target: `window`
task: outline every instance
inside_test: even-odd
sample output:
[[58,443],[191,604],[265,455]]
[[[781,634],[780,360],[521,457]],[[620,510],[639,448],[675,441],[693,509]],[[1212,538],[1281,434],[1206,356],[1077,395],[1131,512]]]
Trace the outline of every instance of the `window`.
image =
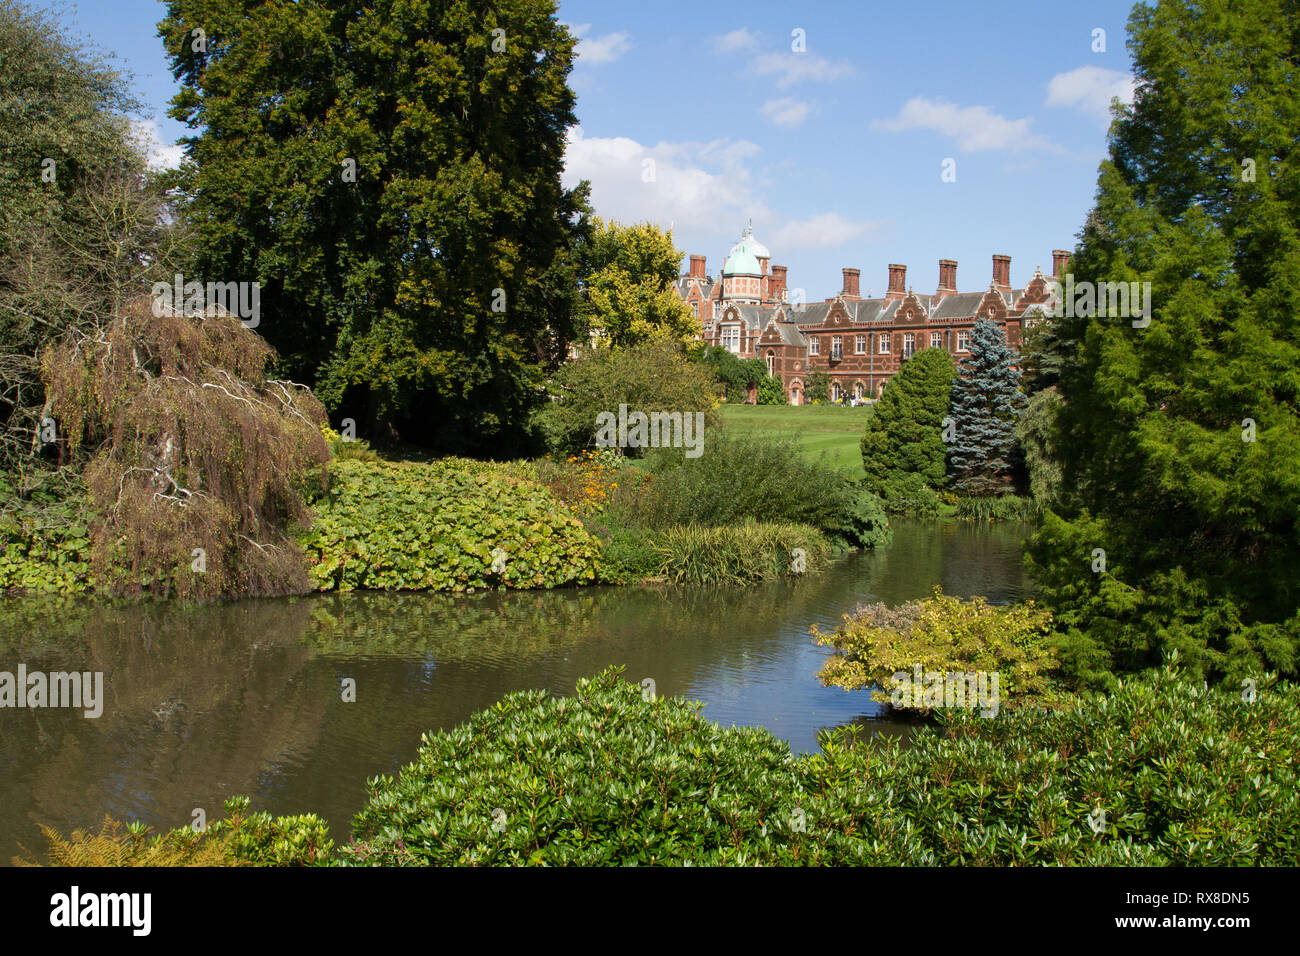
[[833,383],[830,390],[830,397],[833,402],[840,402],[842,395],[841,389],[838,383]]
[[904,358],[909,358],[915,353],[915,334],[910,332],[904,334],[904,339],[903,352]]
[[971,333],[968,331],[959,331],[957,337],[957,351],[968,351],[970,342]]
[[881,334],[879,337],[879,345],[878,352],[882,355],[890,354],[890,341],[889,336],[885,334]]
[[791,388],[791,405],[799,405],[799,391],[798,387]]
[[935,348],[942,347],[942,333],[937,331],[932,331],[930,335],[930,347]]
[[819,339],[816,337],[809,337],[808,344],[808,355],[819,355]]
[[837,335],[832,337],[832,358],[839,359],[842,357],[842,336]]
[[864,388],[863,384],[859,382],[853,386],[853,398],[859,402],[863,399]]
[[739,325],[725,325],[722,329],[722,343],[723,347],[737,354],[740,352],[740,332]]
[[866,353],[866,335],[857,335],[855,338],[855,354],[861,355]]
[[774,353],[771,349],[766,354],[766,361],[768,374],[772,376],[774,369]]

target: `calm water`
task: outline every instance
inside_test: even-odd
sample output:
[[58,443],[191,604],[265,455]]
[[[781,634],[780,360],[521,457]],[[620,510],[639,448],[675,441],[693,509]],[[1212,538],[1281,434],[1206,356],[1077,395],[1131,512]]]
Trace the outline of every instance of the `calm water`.
[[[827,651],[811,642],[810,625],[832,626],[861,602],[895,603],[928,595],[935,583],[951,594],[1009,601],[1025,593],[1020,557],[1023,526],[972,526],[899,520],[892,546],[877,553],[849,555],[824,573],[745,590],[609,588],[471,595],[353,595],[258,601],[189,609],[166,605],[115,607],[91,602],[35,599],[0,601],[0,669],[104,671],[106,704],[98,720],[65,710],[0,710],[0,864],[7,863],[19,845],[43,850],[38,823],[62,829],[96,826],[106,814],[163,828],[188,824],[196,807],[215,820],[225,797],[243,792],[272,813],[316,811],[329,820],[336,841],[348,839],[349,821],[364,801],[364,780],[413,760],[421,732],[450,727],[511,691],[535,687],[570,694],[577,679],[621,663],[629,680],[654,679],[658,693],[702,700],[705,715],[722,723],[764,725],[798,751],[815,750],[818,729],[860,721],[879,733],[903,733],[866,694],[822,687],[815,676]],[[357,702],[342,703],[339,688],[342,678],[356,679]]]

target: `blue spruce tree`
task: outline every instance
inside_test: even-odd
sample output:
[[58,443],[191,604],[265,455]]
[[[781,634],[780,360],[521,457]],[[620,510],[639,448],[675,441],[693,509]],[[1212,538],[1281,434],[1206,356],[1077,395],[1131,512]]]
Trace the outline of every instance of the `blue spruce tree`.
[[973,329],[968,355],[959,362],[959,374],[953,384],[951,414],[955,422],[955,435],[948,452],[948,472],[952,489],[962,494],[977,496],[993,495],[1008,489],[1015,443],[1015,425],[1025,406],[1025,396],[1019,388],[1021,373],[1016,366],[1018,354],[1007,342],[1003,331],[989,319],[981,318]]

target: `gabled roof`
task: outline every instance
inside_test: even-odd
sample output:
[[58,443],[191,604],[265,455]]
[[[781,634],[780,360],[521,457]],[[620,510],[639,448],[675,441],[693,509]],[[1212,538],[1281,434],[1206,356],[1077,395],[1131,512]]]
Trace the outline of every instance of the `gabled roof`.
[[771,320],[764,330],[765,335],[769,330],[776,332],[779,336],[782,344],[800,347],[806,347],[806,340],[796,324]]

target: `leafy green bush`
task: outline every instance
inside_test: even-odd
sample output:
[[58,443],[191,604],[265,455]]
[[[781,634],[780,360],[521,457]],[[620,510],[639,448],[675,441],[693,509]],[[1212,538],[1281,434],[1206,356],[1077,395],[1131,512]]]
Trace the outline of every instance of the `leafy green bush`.
[[601,543],[599,578],[602,582],[613,584],[627,584],[658,576],[663,564],[663,557],[656,548],[653,533],[643,530],[615,526],[600,535]]
[[830,545],[822,534],[807,525],[747,522],[741,524],[710,527],[696,525],[671,527],[655,534],[653,540],[655,550],[660,557],[658,573],[673,583],[738,585],[773,579],[792,573],[812,572],[820,568],[830,553]]
[[888,513],[916,517],[937,517],[943,512],[943,502],[938,492],[925,483],[921,475],[916,473],[905,473],[893,476],[880,482],[878,488],[885,509]]
[[[315,522],[301,539],[308,556],[310,577],[317,590],[418,589],[462,591],[490,587],[531,588],[593,582],[600,546],[567,507],[555,500],[545,488],[451,458],[432,463],[346,460],[331,464],[327,491],[314,502]],[[499,559],[505,570],[493,570]]]
[[66,490],[51,484],[22,495],[18,493],[15,475],[0,473],[0,575],[0,592],[71,593],[90,589],[92,580],[89,500],[79,482]]
[[971,865],[1293,865],[1300,861],[1300,779],[1300,687],[1278,684],[1249,704],[1238,695],[1205,690],[1170,667],[1118,685],[1115,695],[1079,697],[1069,709],[1021,708],[989,720],[960,711],[944,714],[935,733],[919,728],[906,748],[897,741],[865,743],[850,728],[822,735],[823,753],[797,759],[765,730],[719,727],[681,700],[650,697],[611,669],[562,699],[538,691],[513,693],[454,729],[424,736],[418,758],[397,775],[371,779],[369,803],[355,819],[354,843],[338,852],[344,865],[506,864]]
[[600,348],[562,366],[550,383],[552,398],[537,413],[533,421],[553,453],[567,457],[594,446],[600,413],[618,414],[621,403],[631,411],[703,414],[706,434],[717,424],[716,380],[710,369],[686,357],[679,345],[669,341],[656,340],[625,348]]
[[789,403],[784,388],[779,378],[769,373],[766,362],[760,359],[742,359],[729,350],[720,346],[710,346],[701,351],[699,361],[711,368],[720,385],[724,386],[727,400],[732,404],[742,403],[747,400],[748,388],[751,383],[757,385],[757,404],[762,405],[784,405]]
[[796,807],[797,765],[787,746],[763,730],[722,727],[699,717],[695,707],[679,700],[653,697],[610,670],[592,680],[579,681],[575,697],[558,699],[538,690],[512,693],[455,729],[423,736],[417,760],[394,777],[384,775],[368,782],[370,800],[354,821],[355,845],[341,848],[343,862],[412,865],[445,864],[623,865],[692,862],[704,865],[759,862],[781,838],[792,861],[815,846],[816,836],[783,828]]
[[[930,674],[975,673],[998,676],[997,695],[1009,707],[1056,702],[1062,694],[1053,679],[1058,666],[1049,640],[1052,620],[1050,613],[1031,602],[1003,607],[990,606],[983,597],[964,600],[942,594],[937,586],[933,597],[890,608],[882,604],[861,607],[832,632],[824,634],[813,628],[817,642],[838,651],[826,660],[819,675],[823,684],[851,690],[871,688],[877,701],[893,701],[895,708],[925,711],[933,709],[919,686],[902,696],[891,692],[907,688],[917,667],[927,681]],[[907,675],[898,688],[893,676],[900,673]]]

